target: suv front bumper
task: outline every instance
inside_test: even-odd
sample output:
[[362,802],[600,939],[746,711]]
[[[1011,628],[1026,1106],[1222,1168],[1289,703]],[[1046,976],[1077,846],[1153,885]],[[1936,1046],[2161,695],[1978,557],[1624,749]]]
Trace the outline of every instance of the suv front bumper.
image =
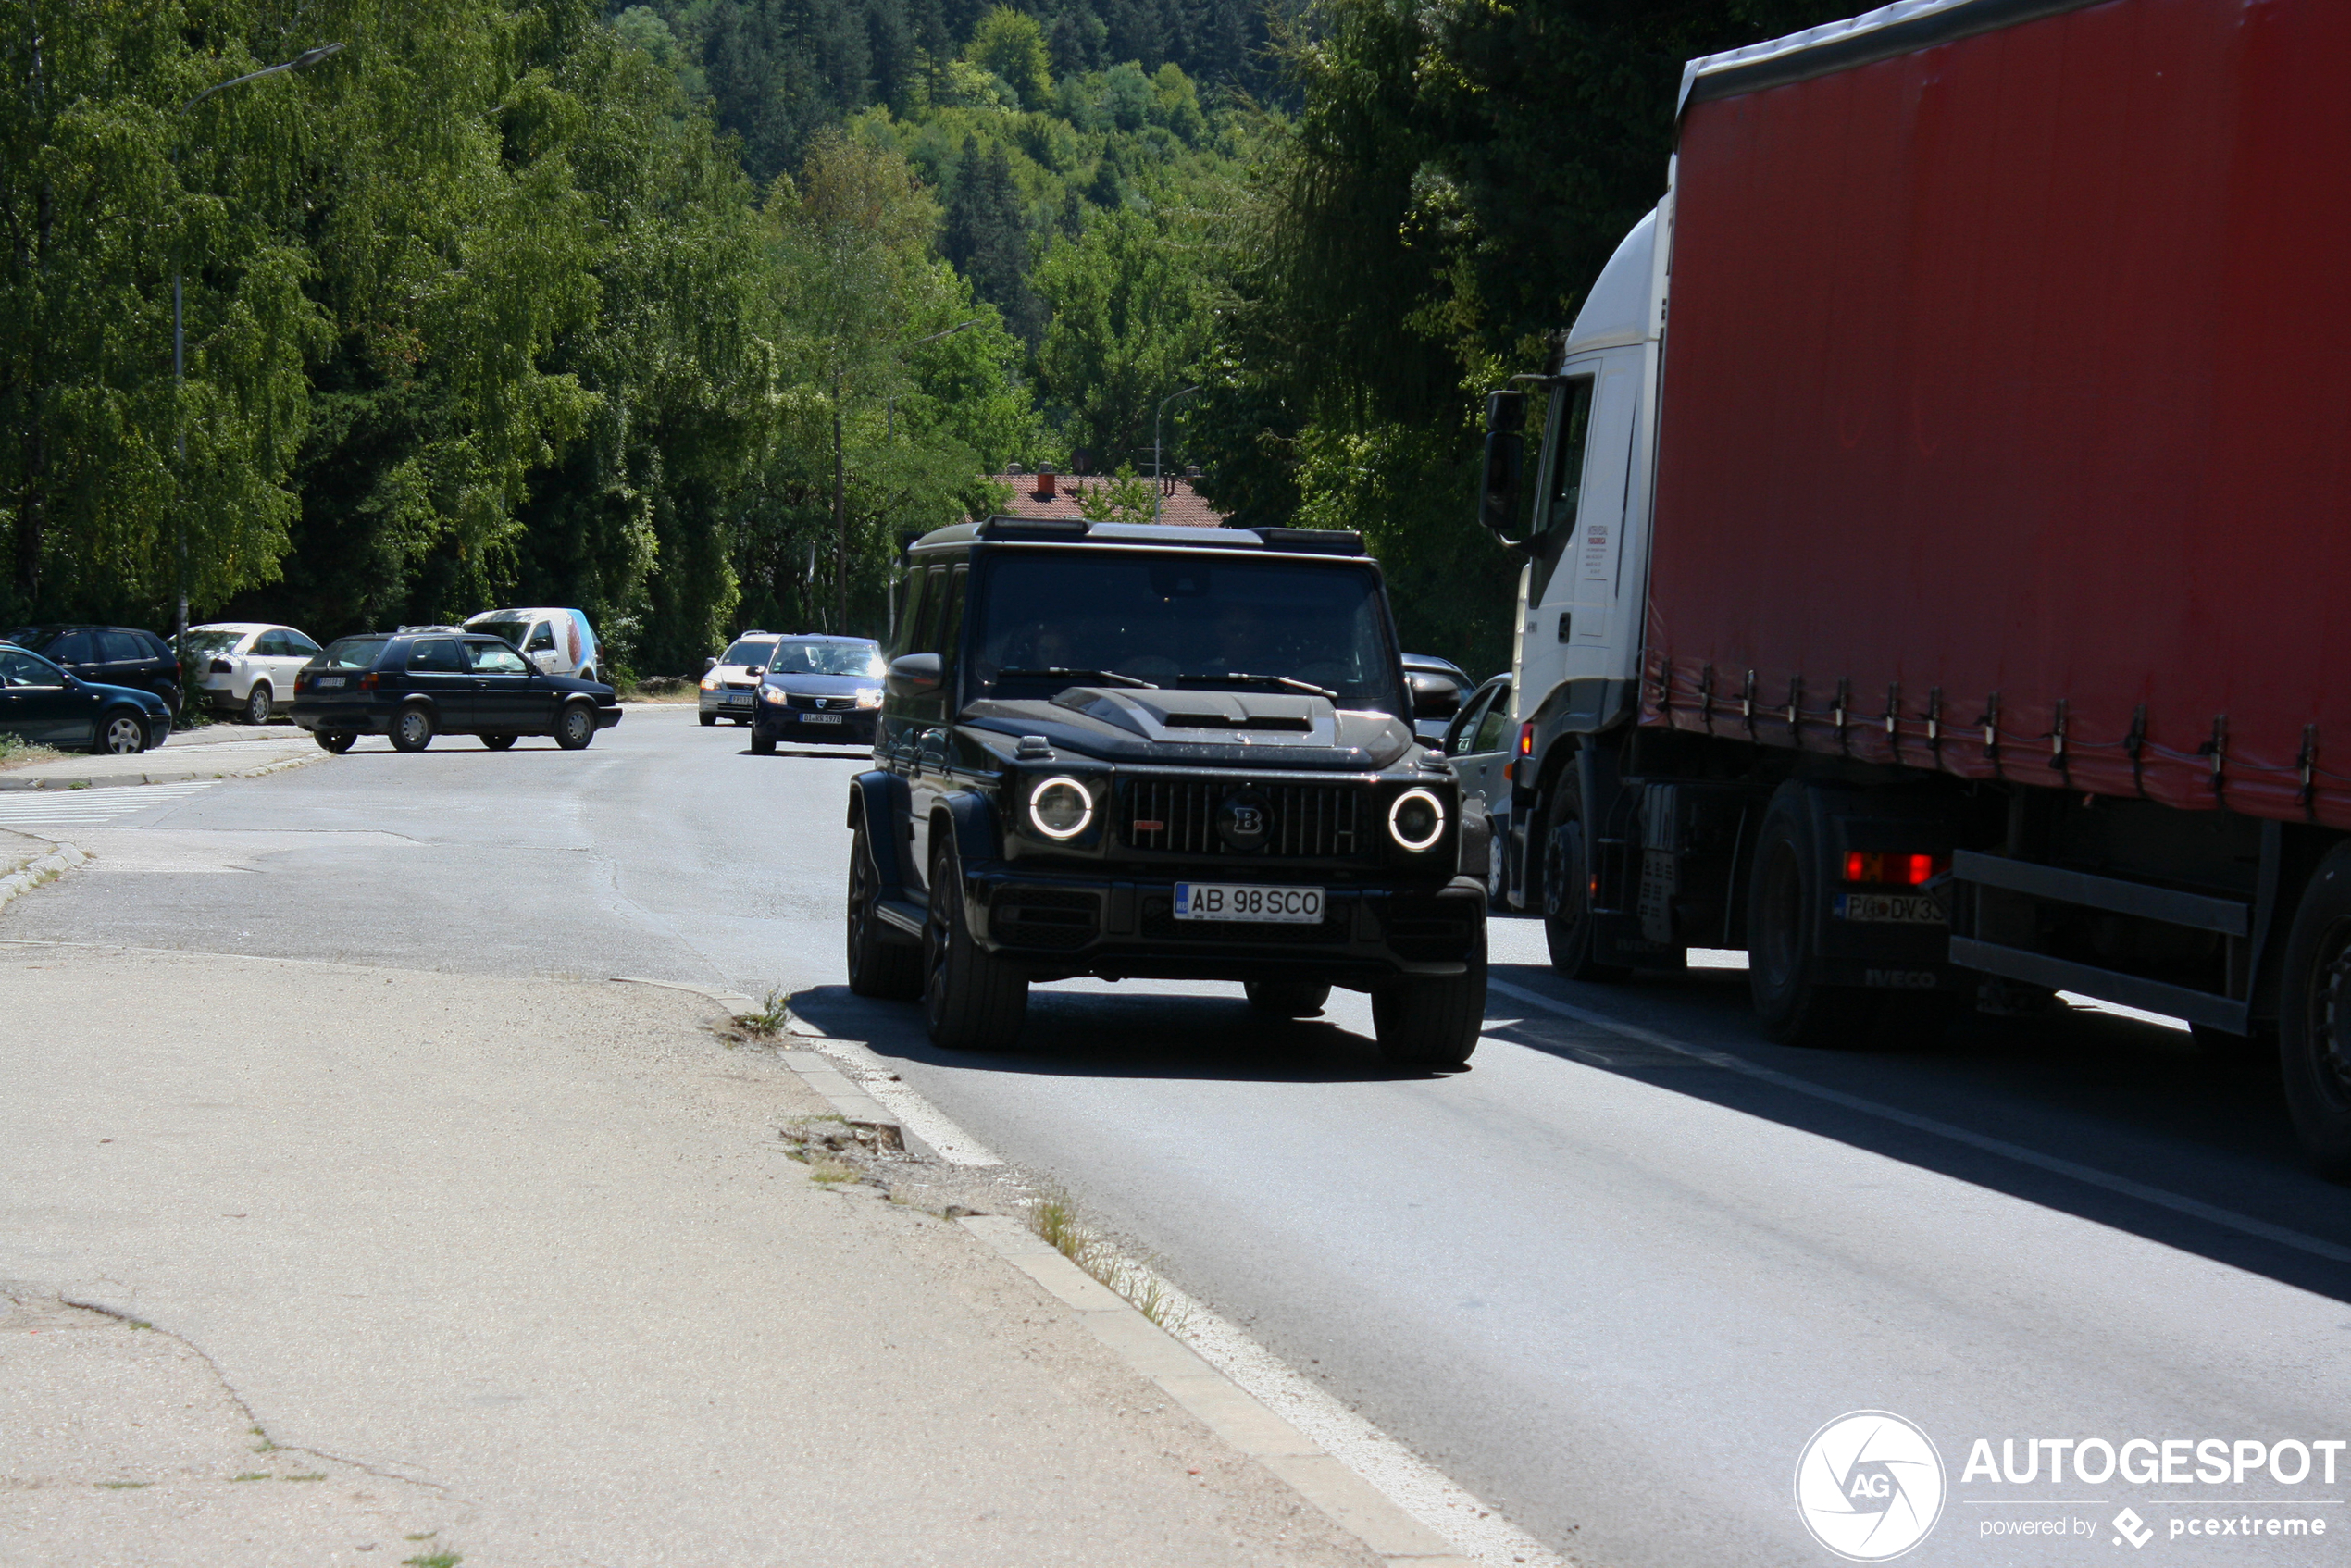
[[1231,980],[1284,979],[1371,989],[1404,977],[1462,975],[1485,946],[1486,890],[1475,878],[1459,876],[1445,883],[1325,885],[1324,919],[1319,925],[1178,920],[1173,915],[1175,879],[1112,879],[1039,875],[990,865],[965,877],[969,930],[982,949],[1039,978],[1083,974],[1110,978]]

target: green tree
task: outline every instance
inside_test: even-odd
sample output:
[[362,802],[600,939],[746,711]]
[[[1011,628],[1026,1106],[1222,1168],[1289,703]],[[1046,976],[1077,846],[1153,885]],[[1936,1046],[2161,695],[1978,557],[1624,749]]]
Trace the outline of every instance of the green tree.
[[1015,92],[1020,106],[1032,110],[1043,108],[1051,101],[1052,80],[1042,30],[1036,18],[1000,5],[981,18],[965,50],[965,57],[1007,83]]

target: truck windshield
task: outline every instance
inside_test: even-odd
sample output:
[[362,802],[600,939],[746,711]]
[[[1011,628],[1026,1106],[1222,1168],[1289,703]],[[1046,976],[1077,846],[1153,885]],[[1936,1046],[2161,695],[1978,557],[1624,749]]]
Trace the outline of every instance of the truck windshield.
[[[1287,678],[1337,692],[1337,706],[1408,715],[1379,581],[1365,567],[1275,559],[1026,551],[993,554],[972,602],[973,691],[1005,696],[1040,695],[1076,682],[1033,672],[1057,669],[1110,671],[1158,685],[1213,686],[1232,676]],[[1234,681],[1235,689],[1263,688],[1260,681]]]

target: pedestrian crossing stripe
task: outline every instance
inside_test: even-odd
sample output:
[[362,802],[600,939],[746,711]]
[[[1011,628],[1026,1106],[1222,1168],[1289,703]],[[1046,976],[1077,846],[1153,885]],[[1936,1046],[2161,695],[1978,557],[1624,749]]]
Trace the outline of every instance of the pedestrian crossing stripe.
[[218,783],[213,778],[145,786],[94,787],[77,790],[30,790],[0,791],[0,828],[95,824],[184,799]]

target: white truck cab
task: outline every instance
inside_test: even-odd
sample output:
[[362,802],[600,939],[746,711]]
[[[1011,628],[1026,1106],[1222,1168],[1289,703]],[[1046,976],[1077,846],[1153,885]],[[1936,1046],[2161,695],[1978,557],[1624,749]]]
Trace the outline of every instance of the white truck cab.
[[593,681],[603,678],[600,648],[587,616],[579,610],[568,608],[530,607],[496,609],[473,616],[464,623],[465,629],[496,636],[516,649],[536,668],[543,673]]

